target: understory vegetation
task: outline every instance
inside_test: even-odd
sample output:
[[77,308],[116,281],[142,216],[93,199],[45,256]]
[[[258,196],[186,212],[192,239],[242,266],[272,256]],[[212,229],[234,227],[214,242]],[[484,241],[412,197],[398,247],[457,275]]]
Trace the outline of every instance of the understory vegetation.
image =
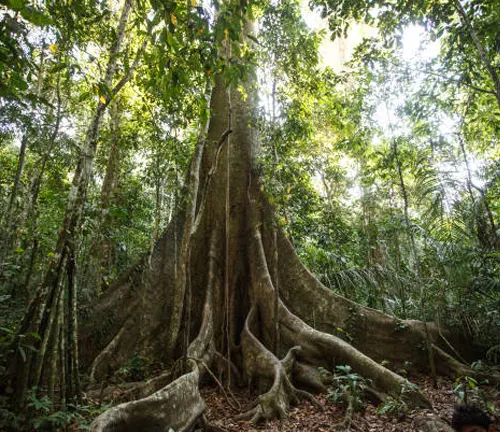
[[[290,405],[300,399],[315,401],[309,390],[326,392],[329,401],[346,406],[345,428],[369,398],[377,401],[379,415],[404,416],[409,410],[430,404],[406,378],[419,371],[452,376],[457,401],[477,404],[495,415],[500,357],[500,13],[498,1],[311,1],[309,7],[296,0],[219,2],[139,0],[0,0],[0,378],[0,430],[90,430],[94,418],[93,430],[115,430],[112,405],[136,399],[145,415],[155,410],[147,396],[158,390],[158,403],[175,401],[173,383],[192,396],[183,415],[166,424],[174,430],[198,425],[205,406],[196,389],[204,379],[225,389],[250,382],[259,388],[255,407],[240,415],[254,421],[284,417]],[[129,404],[120,415],[133,425],[137,414]]]

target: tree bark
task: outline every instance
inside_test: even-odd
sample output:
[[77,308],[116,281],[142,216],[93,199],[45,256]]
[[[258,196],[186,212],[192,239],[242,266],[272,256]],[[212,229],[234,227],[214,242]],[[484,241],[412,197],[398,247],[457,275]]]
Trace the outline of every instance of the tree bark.
[[[25,168],[29,137],[29,127],[27,127],[22,137],[17,166],[15,174],[12,188],[5,212],[3,214],[1,219],[3,223],[0,240],[0,276],[2,271],[5,258],[12,250],[16,242],[16,228],[17,224],[15,219],[16,201],[20,192],[22,176]],[[40,60],[38,71],[38,79],[35,91],[38,96],[41,94],[41,88],[45,71],[44,65],[45,63],[45,41],[42,41]]]
[[[257,173],[256,156],[259,145],[252,114],[255,107],[250,83],[246,83],[247,99],[233,88],[226,89],[221,77],[216,77],[211,100],[211,118],[205,143],[198,143],[190,170],[184,210],[177,214],[156,244],[149,260],[147,255],[128,271],[102,295],[83,324],[80,341],[82,363],[90,368],[91,380],[98,381],[136,354],[168,364],[176,362],[171,374],[174,380],[165,386],[163,377],[147,388],[151,395],[146,397],[144,384],[138,384],[139,400],[118,405],[98,417],[91,427],[96,431],[169,430],[190,430],[203,413],[204,405],[198,393],[201,377],[221,360],[224,382],[237,383],[242,380],[259,386],[260,394],[252,408],[240,415],[255,422],[285,416],[289,406],[302,397],[315,403],[314,397],[297,386],[315,387],[322,386],[317,366],[331,368],[335,365],[350,364],[355,371],[369,380],[382,397],[389,395],[402,398],[412,407],[429,407],[430,403],[419,390],[377,362],[385,359],[396,365],[410,359],[418,367],[426,369],[429,363],[422,348],[428,337],[436,347],[443,345],[437,327],[427,322],[427,333],[421,321],[404,321],[404,329],[394,318],[336,295],[324,287],[301,263],[292,245],[276,222],[274,210],[264,197]],[[459,336],[443,331],[456,347],[466,346]],[[352,344],[338,337],[346,332],[351,335]]]
[[29,302],[31,294],[30,285],[34,267],[35,266],[38,250],[38,219],[39,215],[38,208],[38,199],[45,172],[47,162],[51,156],[52,151],[56,142],[62,117],[61,79],[61,71],[59,71],[57,76],[56,93],[57,106],[56,111],[56,115],[54,127],[49,139],[49,143],[45,153],[42,157],[38,165],[39,167],[32,180],[31,189],[31,197],[29,207],[27,214],[27,218],[30,222],[30,235],[27,237],[32,238],[31,245],[26,248],[29,253],[27,268],[24,285],[25,289],[27,302]]
[[12,251],[16,242],[17,234],[16,211],[18,207],[16,202],[18,197],[21,186],[21,178],[24,171],[26,155],[28,144],[29,135],[26,131],[22,138],[19,152],[18,161],[13,184],[9,199],[4,213],[2,219],[2,225],[0,235],[0,277],[3,270],[5,260]]
[[110,209],[115,199],[116,190],[118,185],[120,173],[120,166],[123,152],[121,140],[121,108],[118,101],[116,100],[110,104],[110,131],[109,154],[104,179],[101,187],[99,215],[97,216],[95,238],[90,247],[90,256],[86,263],[86,268],[84,271],[85,286],[92,287],[94,296],[100,295],[101,292],[106,289],[109,283],[109,271],[113,265],[115,258],[114,246],[110,237],[113,218],[110,214]]
[[[131,8],[132,0],[125,0],[118,23],[115,40],[110,50],[108,63],[102,85],[107,94],[101,96],[90,124],[87,130],[84,142],[74,175],[64,219],[55,248],[54,255],[48,266],[45,276],[34,297],[30,302],[13,344],[15,348],[22,338],[27,343],[35,347],[38,351],[29,351],[24,360],[16,348],[9,369],[9,381],[13,381],[16,407],[24,407],[26,391],[33,386],[38,386],[46,380],[45,376],[49,367],[47,352],[51,352],[50,342],[68,348],[68,352],[61,352],[61,364],[69,375],[64,384],[70,388],[65,389],[65,397],[75,396],[73,383],[77,383],[77,373],[78,359],[73,358],[77,353],[75,337],[76,315],[71,311],[75,305],[65,302],[66,314],[70,319],[64,324],[69,327],[59,332],[60,341],[55,341],[51,336],[55,331],[57,303],[61,290],[66,291],[72,301],[76,301],[75,282],[70,280],[65,285],[62,279],[64,274],[74,278],[75,241],[79,224],[85,201],[88,184],[105,111],[111,101],[132,76],[142,55],[146,41],[142,44],[130,69],[118,82],[113,89],[112,86]],[[68,342],[63,342],[65,336]],[[63,381],[64,374],[60,375]]]

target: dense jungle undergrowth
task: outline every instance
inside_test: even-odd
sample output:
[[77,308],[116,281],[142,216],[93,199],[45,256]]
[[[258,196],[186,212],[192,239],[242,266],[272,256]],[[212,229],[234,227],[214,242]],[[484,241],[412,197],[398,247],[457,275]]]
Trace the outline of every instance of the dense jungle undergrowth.
[[147,0],[0,0],[0,312],[0,428],[12,430],[174,431],[261,430],[449,430],[449,413],[458,401],[479,406],[493,416],[499,414],[500,354],[500,89],[499,10],[497,2],[313,1],[307,7],[294,0],[208,3]]

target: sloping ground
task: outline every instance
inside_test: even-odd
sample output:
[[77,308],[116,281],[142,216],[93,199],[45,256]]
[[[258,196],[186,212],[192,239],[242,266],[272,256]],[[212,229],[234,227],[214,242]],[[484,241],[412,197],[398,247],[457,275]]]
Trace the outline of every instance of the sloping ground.
[[[218,387],[206,387],[201,389],[201,393],[207,404],[207,418],[212,425],[217,426],[229,432],[254,432],[258,431],[277,432],[308,431],[312,432],[345,431],[346,427],[335,427],[344,420],[345,407],[339,404],[334,404],[327,399],[326,394],[318,395],[318,399],[324,407],[324,411],[318,410],[305,400],[291,410],[287,418],[280,421],[273,421],[266,424],[253,425],[245,421],[238,421],[233,418],[238,414],[235,408],[239,405],[243,408],[255,400],[255,395],[246,390],[235,391],[232,395],[225,396]],[[432,401],[434,412],[428,411],[409,412],[398,419],[384,414],[380,415],[376,413],[377,407],[367,402],[363,413],[356,413],[349,428],[354,431],[379,432],[417,432],[422,431],[417,419],[425,415],[438,417],[449,423],[455,405],[457,393],[453,393],[454,383],[446,378],[439,378],[438,388],[433,390],[430,378],[425,376],[417,376],[409,380],[420,386],[427,397]],[[494,388],[482,387],[486,400],[495,404],[497,411],[500,410],[500,395]],[[496,429],[500,431],[498,424]]]

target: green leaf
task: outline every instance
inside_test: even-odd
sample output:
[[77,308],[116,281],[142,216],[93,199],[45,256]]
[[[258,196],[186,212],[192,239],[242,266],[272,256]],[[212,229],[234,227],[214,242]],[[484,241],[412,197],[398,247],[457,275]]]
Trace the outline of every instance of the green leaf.
[[66,68],[67,66],[67,64],[65,63],[60,63],[55,65],[51,68],[51,72],[53,73],[56,73]]
[[387,403],[381,406],[381,407],[377,409],[376,413],[380,415],[385,413],[389,411],[391,409],[391,405]]
[[21,10],[25,5],[27,3],[26,0],[8,0],[9,5],[12,9],[17,10]]
[[41,26],[48,25],[52,23],[52,21],[50,17],[35,9],[31,7],[26,7],[21,10],[21,15],[28,21],[37,26]]
[[91,94],[92,93],[88,91],[81,94],[78,99],[79,102],[82,102],[90,98]]
[[36,352],[38,351],[37,348],[36,348],[32,345],[23,345],[23,347],[31,351]]
[[23,362],[26,362],[26,353],[24,349],[21,345],[18,345],[18,348],[21,356],[23,360]]

